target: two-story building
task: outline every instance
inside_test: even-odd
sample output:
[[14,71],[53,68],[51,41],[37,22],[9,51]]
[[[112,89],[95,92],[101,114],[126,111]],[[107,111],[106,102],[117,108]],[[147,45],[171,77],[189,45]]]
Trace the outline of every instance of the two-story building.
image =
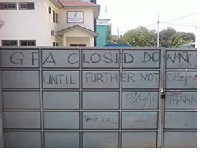
[[96,31],[96,20],[99,16],[100,6],[96,4],[96,0],[31,0],[0,0],[0,19],[3,23],[3,25],[0,29],[0,46],[68,46],[85,46],[89,47],[96,46],[95,40],[98,35]]

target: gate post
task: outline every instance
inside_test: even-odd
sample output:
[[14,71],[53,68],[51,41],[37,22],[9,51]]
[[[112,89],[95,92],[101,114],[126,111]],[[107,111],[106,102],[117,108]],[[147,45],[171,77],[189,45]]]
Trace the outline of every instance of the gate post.
[[159,148],[163,148],[163,134],[164,122],[164,118],[165,102],[164,104],[165,100],[165,57],[164,59],[165,53],[165,48],[161,48],[160,63],[161,63],[160,66],[160,84],[159,89],[160,87],[159,94],[159,107],[158,124],[158,130],[157,147]]
[[2,90],[1,81],[2,83],[1,74],[1,47],[0,49],[0,148],[3,148],[4,147],[3,138],[3,117],[2,110],[3,112],[2,99]]

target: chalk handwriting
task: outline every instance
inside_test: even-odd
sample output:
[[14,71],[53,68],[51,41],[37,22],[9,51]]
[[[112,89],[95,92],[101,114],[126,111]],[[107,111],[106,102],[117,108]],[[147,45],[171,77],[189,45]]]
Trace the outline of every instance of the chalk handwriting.
[[145,94],[141,92],[132,92],[127,94],[126,95],[126,99],[127,99],[132,103],[134,104],[138,102],[144,102],[142,101],[146,102],[149,101],[151,103],[156,102],[156,98],[152,95],[151,96],[151,92],[149,92],[146,94]]
[[91,122],[96,123],[111,124],[118,124],[117,120],[113,118],[100,116],[94,116],[84,115],[83,117],[83,121],[85,122],[89,122],[87,123]]
[[[77,63],[80,62],[77,60],[76,59],[80,56],[77,53],[71,53],[71,54],[69,54],[69,56],[66,58],[67,61],[66,62],[70,64],[75,64]],[[75,60],[75,61],[74,61]]]
[[[89,71],[85,73],[85,77],[84,78],[86,83],[91,83],[89,82],[96,83],[107,83],[112,82],[110,83],[117,82],[124,82],[129,83],[127,82],[146,81],[158,81],[159,79],[159,73],[154,72],[148,73],[150,72],[143,72],[135,73],[134,71],[126,72],[121,73],[117,72],[101,71],[103,72],[95,71]],[[137,78],[140,77],[140,79]]]
[[[130,53],[113,53],[109,52],[99,53],[98,52],[92,53],[88,53],[84,52],[82,56],[82,60],[83,64],[89,64],[106,63],[110,63],[108,64],[116,63],[120,63],[124,62],[122,63],[126,64],[132,63],[136,60],[134,59],[139,57],[134,55],[136,54]],[[149,62],[159,62],[160,60],[160,52],[156,51],[157,52],[141,52],[141,55],[143,54],[143,58],[142,55],[141,57],[140,62],[144,63]]]
[[193,105],[197,104],[197,99],[196,95],[192,94],[168,94],[169,102],[170,105],[179,105],[180,103],[185,104]]
[[174,54],[167,54],[166,58],[165,56],[163,57],[167,60],[165,61],[172,61],[170,62],[175,63],[177,61],[180,63],[184,62],[189,63],[190,62],[190,58],[191,54],[186,53],[188,52],[184,53],[178,52],[174,52]]
[[[10,62],[14,64],[19,64],[23,65],[23,60],[24,56],[22,52],[17,52],[13,53],[10,57]],[[15,56],[18,56],[20,58],[15,58]]]
[[[98,50],[95,52],[83,52],[82,55],[81,61],[83,65],[84,66],[88,66],[93,64],[96,65],[102,65],[100,64],[114,66],[116,63],[116,67],[120,63],[124,63],[127,67],[129,63],[132,67],[136,62],[143,64],[141,63],[147,63],[151,64],[150,62],[154,63],[156,62],[160,62],[160,51],[137,51],[137,53],[132,52],[130,51],[121,53],[117,51],[115,52],[109,51],[99,52]],[[195,66],[197,65],[196,60],[196,54],[195,52],[185,51],[168,51],[166,55],[163,56],[163,57],[170,68],[173,64],[178,64],[183,67],[186,65],[192,67],[190,66]],[[28,59],[32,65],[34,65],[38,64],[39,59],[38,52],[31,52],[31,57],[27,57],[23,51],[16,51],[11,54],[9,59],[11,64],[18,65],[22,65],[27,64]],[[54,52],[47,52],[47,54],[42,56],[43,60],[42,64],[50,66],[51,65],[55,67],[55,66],[59,66],[58,62],[60,62],[58,58],[56,58]],[[65,56],[65,61],[62,61],[70,65],[74,65],[80,62],[79,59],[79,53],[75,52],[71,52]]]
[[173,67],[177,68],[181,67],[183,68],[194,67],[194,69],[197,65],[197,59],[196,52],[190,51],[170,51],[172,52],[167,52],[167,55],[165,56],[163,56],[166,61],[167,65],[167,67],[171,68]]
[[109,52],[99,53],[95,52],[97,53],[90,53],[86,52],[88,53],[83,53],[82,58],[83,65],[84,64],[91,64],[104,63],[108,64],[117,63],[122,63],[122,57],[121,53],[118,53],[114,52],[116,53],[112,52],[114,53]]
[[[25,56],[25,53],[21,52],[15,52],[11,54],[10,57],[10,61],[12,64],[19,65],[23,65],[25,64],[25,60],[27,65],[27,63],[26,59],[27,61],[27,56]],[[32,65],[34,65],[38,64],[39,59],[38,58],[38,52],[31,52],[31,58],[30,60]],[[36,61],[38,62],[35,62]]]
[[159,79],[159,73],[153,73],[155,72],[150,73],[142,72],[144,73],[140,73],[141,77],[141,81],[158,81]]
[[197,76],[196,72],[168,72],[167,75],[167,80],[171,82],[180,82],[185,86],[191,85],[194,86],[196,85],[197,77]]
[[142,61],[140,62],[151,62],[149,61],[155,62],[159,62],[160,58],[160,52],[154,52],[150,54],[149,52],[144,52],[144,57]]
[[132,103],[130,104],[137,107],[140,106],[138,107],[143,107],[143,108],[150,105],[150,104],[154,105],[157,101],[157,97],[159,96],[157,96],[151,92],[129,92],[128,94],[128,91],[125,95],[125,102],[127,102]]
[[55,74],[51,75],[53,74],[49,74],[47,75],[43,75],[43,83],[46,84],[52,85],[67,84],[77,84],[77,82],[74,78],[73,75],[69,74],[70,75],[59,74]]
[[55,65],[56,65],[56,61],[55,60],[52,52],[49,52],[49,53],[48,57],[44,60],[43,65],[46,63],[51,63]]

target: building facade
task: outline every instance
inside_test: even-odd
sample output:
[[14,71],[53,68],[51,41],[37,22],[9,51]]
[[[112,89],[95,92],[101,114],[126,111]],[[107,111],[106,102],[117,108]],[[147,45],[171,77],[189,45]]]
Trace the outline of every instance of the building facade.
[[0,46],[68,46],[66,47],[75,46],[84,46],[91,47],[95,46],[95,38],[99,35],[96,31],[96,20],[99,16],[100,6],[94,3],[97,1],[81,0],[18,0],[0,0],[0,20],[5,24],[0,29]]
[[111,42],[111,26],[110,19],[97,19],[97,33],[99,33],[98,37],[97,38],[97,45],[98,47],[102,47]]

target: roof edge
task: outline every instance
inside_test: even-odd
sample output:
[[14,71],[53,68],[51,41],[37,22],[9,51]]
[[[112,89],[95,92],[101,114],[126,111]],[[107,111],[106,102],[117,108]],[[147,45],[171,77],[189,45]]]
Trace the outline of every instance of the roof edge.
[[87,32],[93,36],[93,37],[97,37],[98,36],[98,32],[97,34],[96,32],[91,30],[84,27],[82,27],[79,25],[75,25],[61,30],[59,31],[57,31],[57,35],[61,36],[63,33],[70,31],[74,29],[79,29],[83,31]]

